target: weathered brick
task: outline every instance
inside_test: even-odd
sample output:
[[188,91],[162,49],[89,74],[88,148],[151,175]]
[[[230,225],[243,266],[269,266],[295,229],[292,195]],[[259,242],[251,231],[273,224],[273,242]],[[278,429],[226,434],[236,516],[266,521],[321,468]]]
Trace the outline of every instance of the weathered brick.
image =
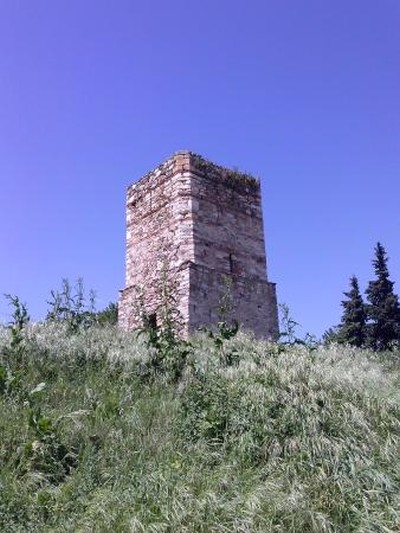
[[183,319],[186,331],[190,332],[202,326],[214,326],[218,319],[217,310],[227,279],[231,279],[231,293],[233,304],[231,315],[245,328],[253,331],[258,337],[276,339],[278,332],[277,306],[275,287],[267,278],[260,189],[259,181],[248,175],[216,165],[191,152],[179,152],[129,187],[127,194],[127,216],[126,287],[121,292],[119,306],[119,324],[126,329],[137,327],[140,323],[137,294],[142,290],[145,312],[155,314],[161,301],[157,290],[160,284],[160,275],[163,264],[167,266],[168,274],[175,287],[177,304]]

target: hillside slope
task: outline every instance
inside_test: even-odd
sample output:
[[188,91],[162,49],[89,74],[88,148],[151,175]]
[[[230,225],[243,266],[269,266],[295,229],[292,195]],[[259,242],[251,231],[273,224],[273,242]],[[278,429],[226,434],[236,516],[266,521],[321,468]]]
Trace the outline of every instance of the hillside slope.
[[274,532],[394,532],[400,530],[400,408],[398,353],[378,357],[368,352],[339,347],[309,349],[305,347],[284,348],[256,341],[241,334],[218,349],[207,337],[196,338],[182,377],[175,383],[167,374],[155,372],[151,354],[142,340],[111,327],[93,328],[71,334],[62,323],[28,327],[16,346],[7,329],[0,330],[0,531],[5,532]]

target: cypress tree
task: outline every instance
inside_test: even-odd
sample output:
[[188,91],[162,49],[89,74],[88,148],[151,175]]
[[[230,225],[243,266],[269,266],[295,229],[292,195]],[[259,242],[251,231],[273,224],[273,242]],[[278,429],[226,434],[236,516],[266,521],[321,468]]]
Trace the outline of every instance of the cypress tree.
[[342,301],[343,313],[341,322],[338,328],[337,338],[338,342],[360,347],[365,344],[366,336],[366,317],[365,306],[359,288],[358,280],[356,276],[352,276],[350,279],[350,290],[344,293],[347,299]]
[[375,249],[375,257],[373,263],[376,279],[369,282],[366,292],[368,303],[366,308],[367,312],[368,343],[371,348],[378,350],[384,350],[389,348],[394,341],[400,340],[400,307],[398,297],[393,291],[394,282],[390,280],[387,263],[388,259],[386,252],[382,244],[378,242]]

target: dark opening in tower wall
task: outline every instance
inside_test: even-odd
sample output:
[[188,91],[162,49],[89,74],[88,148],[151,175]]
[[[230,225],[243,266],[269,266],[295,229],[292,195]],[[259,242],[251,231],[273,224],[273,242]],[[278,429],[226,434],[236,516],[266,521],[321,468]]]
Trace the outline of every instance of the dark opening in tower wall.
[[157,327],[157,314],[155,313],[153,313],[148,316],[148,326],[153,329],[156,329]]
[[234,273],[234,264],[233,255],[231,252],[229,255],[229,267],[230,273]]

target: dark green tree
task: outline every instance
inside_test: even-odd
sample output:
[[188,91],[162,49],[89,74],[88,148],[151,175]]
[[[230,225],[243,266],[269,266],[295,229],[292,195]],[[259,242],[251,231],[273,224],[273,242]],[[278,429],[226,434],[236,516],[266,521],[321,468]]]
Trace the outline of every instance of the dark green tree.
[[339,330],[339,326],[331,326],[324,332],[322,336],[321,341],[324,346],[327,346],[333,343],[335,343],[339,342],[338,340]]
[[355,276],[350,277],[350,289],[348,292],[344,292],[346,299],[341,302],[343,309],[342,319],[337,332],[337,342],[348,344],[359,347],[364,346],[366,339],[366,309],[359,288],[358,278]]
[[400,307],[398,297],[393,291],[394,282],[390,280],[387,263],[388,259],[386,252],[382,244],[378,242],[375,248],[375,257],[373,263],[376,279],[369,282],[366,292],[368,303],[366,307],[367,311],[367,325],[368,345],[375,350],[384,350],[390,348],[394,341],[400,341]]
[[93,314],[96,322],[101,325],[107,325],[105,324],[113,325],[117,324],[118,320],[118,306],[115,302],[110,302],[106,308]]

